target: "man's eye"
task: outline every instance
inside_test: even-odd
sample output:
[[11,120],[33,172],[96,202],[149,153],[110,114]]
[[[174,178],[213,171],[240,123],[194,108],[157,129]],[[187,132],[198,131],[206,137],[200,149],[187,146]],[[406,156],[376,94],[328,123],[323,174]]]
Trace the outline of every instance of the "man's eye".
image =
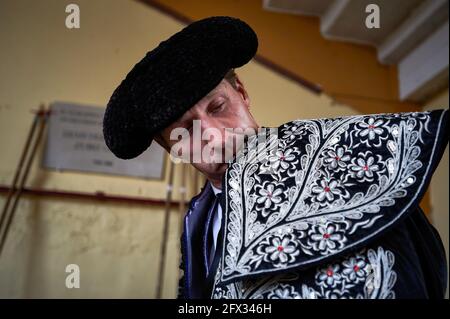
[[213,113],[220,112],[223,108],[225,103],[220,103],[220,104],[213,106],[212,111],[211,109],[211,113]]

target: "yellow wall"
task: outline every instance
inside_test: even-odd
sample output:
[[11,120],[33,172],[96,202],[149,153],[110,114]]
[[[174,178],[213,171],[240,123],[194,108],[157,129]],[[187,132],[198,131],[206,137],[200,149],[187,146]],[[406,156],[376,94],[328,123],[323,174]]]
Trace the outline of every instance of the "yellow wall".
[[[447,256],[447,265],[449,262],[449,150],[448,144],[442,159],[435,172],[429,188],[431,209],[430,213],[433,224],[439,232],[445,247]],[[424,104],[424,110],[440,109],[449,107],[449,90],[447,89],[437,94]],[[449,293],[447,287],[447,298]]]
[[[104,106],[113,90],[132,65],[163,38],[180,29],[181,25],[139,4],[129,1],[77,1],[81,10],[81,30],[65,29],[65,6],[72,1],[49,0],[39,2],[23,1],[2,1],[0,5],[0,37],[1,41],[0,66],[0,143],[2,150],[0,160],[0,184],[10,184],[33,116],[30,111],[37,108],[40,103],[49,103],[56,100],[69,101]],[[24,196],[21,201],[3,253],[0,259],[0,297],[150,297],[154,296],[163,213],[162,207],[150,207],[98,202],[33,198]],[[27,183],[29,187],[89,192],[100,190],[110,194],[164,198],[165,182],[148,182],[136,179],[43,170],[38,167],[42,156],[40,147]],[[164,296],[175,295],[178,257],[178,233],[171,232],[167,278]],[[81,267],[81,289],[65,289],[65,266],[72,262]],[[4,196],[0,196],[0,206],[4,201]],[[173,218],[171,225],[176,225],[177,219]]]
[[[34,115],[29,111],[37,108],[40,103],[49,103],[57,100],[104,106],[114,89],[133,65],[150,49],[183,27],[180,23],[136,1],[122,0],[76,0],[81,10],[81,30],[69,30],[65,28],[65,6],[73,1],[51,0],[40,1],[9,0],[0,2],[0,144],[2,151],[0,157],[0,185],[9,185]],[[159,247],[162,233],[163,208],[102,202],[24,196],[20,201],[0,263],[0,297],[85,298],[104,297],[151,298],[155,296]],[[334,103],[325,95],[317,96],[257,63],[252,62],[237,71],[248,88],[254,113],[261,125],[277,125],[296,118],[313,118],[358,113],[350,107]],[[54,189],[89,192],[102,191],[108,194],[136,196],[164,199],[166,181],[149,181],[103,175],[48,171],[38,167],[44,150],[40,147],[26,186],[37,188]],[[171,223],[164,297],[176,297],[178,257],[178,216],[174,214]],[[65,266],[72,263],[79,264],[81,272],[81,288],[72,290],[65,288]],[[0,193],[0,208],[6,196]],[[177,167],[176,186],[179,179]]]

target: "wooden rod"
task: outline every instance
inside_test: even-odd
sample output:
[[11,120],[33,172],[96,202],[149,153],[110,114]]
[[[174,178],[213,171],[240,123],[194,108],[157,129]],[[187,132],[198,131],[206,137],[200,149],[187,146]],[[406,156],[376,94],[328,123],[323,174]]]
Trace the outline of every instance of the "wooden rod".
[[0,227],[0,257],[3,250],[4,245],[6,241],[10,226],[12,222],[16,209],[18,203],[22,193],[22,190],[25,184],[29,174],[32,163],[41,140],[46,123],[47,117],[48,116],[45,112],[44,106],[41,105],[40,111],[44,112],[44,116],[39,116],[39,129],[36,138],[32,147],[31,152],[26,162],[24,172],[19,183],[17,191],[14,195],[15,195],[11,208],[10,213],[6,212],[4,219],[5,221],[5,225],[2,233]]
[[27,139],[23,148],[22,153],[17,166],[15,170],[14,177],[11,186],[7,188],[7,197],[0,216],[0,234],[3,227],[12,197],[16,190],[16,186],[26,157],[28,153],[31,142],[36,130],[37,124],[39,120],[39,114],[35,114],[31,127],[28,133]]
[[183,231],[184,218],[186,211],[186,195],[187,191],[186,178],[187,169],[186,164],[182,163],[180,165],[180,176],[180,187],[179,191],[180,195],[179,206],[179,233],[181,237],[181,235]]
[[[89,193],[69,191],[59,190],[50,190],[44,189],[30,188],[24,187],[22,190],[22,195],[26,195],[42,197],[51,197],[69,199],[91,200],[105,202],[114,202],[134,204],[156,206],[161,206],[166,204],[166,200],[126,196],[108,195],[101,191],[98,191],[94,193]],[[0,194],[9,192],[11,188],[7,186],[0,185]],[[179,206],[179,201],[171,201],[171,207],[175,208]]]
[[174,162],[170,160],[170,164],[169,179],[167,187],[167,193],[165,210],[163,226],[163,231],[160,251],[159,268],[157,281],[156,296],[157,299],[161,299],[164,279],[165,264],[167,244],[169,227],[169,221],[171,204],[172,196],[173,185],[174,169]]

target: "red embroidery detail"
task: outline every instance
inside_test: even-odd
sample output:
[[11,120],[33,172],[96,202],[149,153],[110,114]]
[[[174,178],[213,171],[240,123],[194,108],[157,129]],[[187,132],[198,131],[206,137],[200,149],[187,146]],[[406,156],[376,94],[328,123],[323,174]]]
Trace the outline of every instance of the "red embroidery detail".
[[329,268],[326,273],[328,277],[334,276],[333,275],[334,273],[332,269],[330,268]]
[[323,238],[326,239],[330,238],[331,235],[329,233],[325,233],[324,235],[323,233]]
[[281,252],[284,250],[283,245],[282,247],[281,245],[277,247],[277,249],[280,253]]
[[329,192],[330,190],[330,188],[328,186],[324,188],[324,190],[325,192]]

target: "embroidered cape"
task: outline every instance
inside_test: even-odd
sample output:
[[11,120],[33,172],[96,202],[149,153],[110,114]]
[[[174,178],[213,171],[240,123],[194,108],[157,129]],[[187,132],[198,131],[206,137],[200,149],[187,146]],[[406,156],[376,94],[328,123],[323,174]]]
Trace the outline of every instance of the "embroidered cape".
[[[399,275],[394,269],[395,253],[407,254],[406,248],[409,244],[416,252],[423,245],[410,236],[411,230],[417,223],[419,231],[424,233],[424,240],[430,237],[429,251],[438,250],[437,256],[443,253],[439,237],[424,218],[418,206],[439,160],[448,141],[448,110],[425,112],[369,115],[324,119],[292,121],[279,127],[276,135],[269,135],[270,128],[263,133],[268,137],[261,149],[261,134],[250,137],[246,145],[227,170],[223,180],[224,200],[223,236],[217,258],[217,266],[212,292],[212,297],[251,297],[274,298],[278,297],[319,298],[347,297],[362,298],[395,298],[393,287]],[[196,280],[188,269],[192,262],[189,252],[195,248],[188,238],[183,237],[189,249],[184,249],[182,267],[192,286]],[[187,218],[194,212],[198,200],[206,195],[204,193],[193,199]],[[445,277],[445,256],[438,261],[441,275]],[[403,269],[402,282],[415,269]],[[393,245],[400,237],[405,243]],[[375,289],[374,280],[383,289]],[[354,290],[359,282],[359,291]]]

